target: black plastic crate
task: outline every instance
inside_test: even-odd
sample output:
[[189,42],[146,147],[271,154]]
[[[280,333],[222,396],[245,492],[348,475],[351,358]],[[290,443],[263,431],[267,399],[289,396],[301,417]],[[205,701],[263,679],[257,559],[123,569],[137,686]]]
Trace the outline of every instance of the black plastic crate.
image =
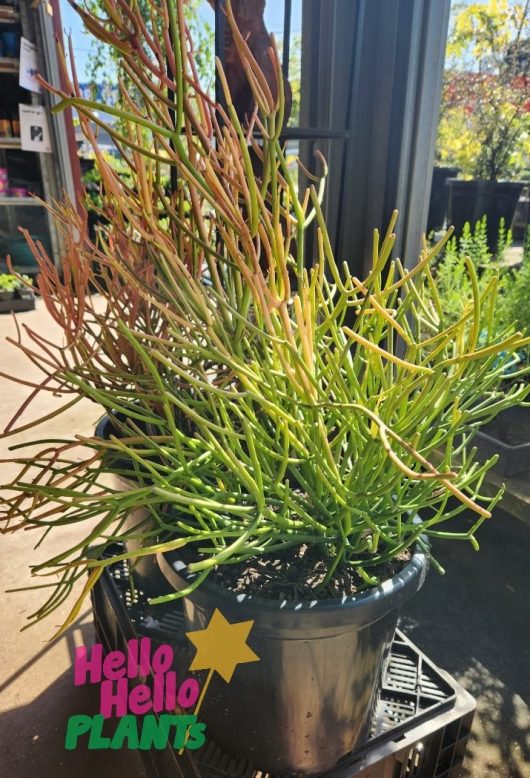
[[[330,771],[325,774],[327,778],[454,778],[460,775],[475,708],[475,701],[453,678],[439,669],[398,630],[393,643],[373,721],[371,737],[365,747],[345,757]],[[175,648],[177,670],[187,670],[190,656],[188,643],[184,635],[184,616],[178,601],[167,605],[150,606],[143,593],[131,585],[127,563],[122,561],[108,568],[98,581],[92,593],[95,626],[98,640],[109,650],[125,650],[127,641],[134,637],[148,636],[155,642],[172,644]],[[257,770],[246,761],[228,756],[211,741],[192,755],[186,751],[178,755],[170,748],[140,752],[150,777],[155,778],[280,778]]]

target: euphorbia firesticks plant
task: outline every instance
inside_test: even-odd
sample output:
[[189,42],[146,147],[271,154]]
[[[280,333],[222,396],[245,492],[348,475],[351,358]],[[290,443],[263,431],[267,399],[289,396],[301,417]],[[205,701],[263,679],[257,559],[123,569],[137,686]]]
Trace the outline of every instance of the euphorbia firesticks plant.
[[[101,169],[107,225],[98,247],[90,244],[68,208],[55,210],[69,241],[63,281],[40,247],[34,249],[41,268],[39,290],[57,322],[64,321],[65,344],[49,344],[30,332],[34,345],[19,344],[46,374],[41,387],[92,399],[113,416],[115,433],[107,440],[95,437],[43,442],[40,454],[20,457],[20,474],[6,486],[12,496],[4,508],[4,532],[39,527],[44,533],[69,523],[87,527],[79,544],[32,568],[36,576],[54,576],[51,596],[31,620],[42,618],[68,597],[75,582],[90,571],[83,597],[115,556],[106,551],[131,533],[122,528],[131,509],[142,506],[152,515],[152,524],[139,532],[144,546],[119,556],[129,559],[187,545],[196,553],[189,563],[193,588],[222,566],[305,545],[317,548],[327,567],[312,594],[329,596],[339,571],[355,572],[361,587],[377,584],[383,565],[430,536],[468,539],[477,548],[476,532],[502,495],[482,496],[483,478],[495,459],[479,464],[467,444],[478,427],[508,405],[522,402],[530,389],[514,383],[508,392],[499,391],[503,373],[528,339],[510,329],[500,335],[493,326],[497,289],[495,279],[480,293],[472,263],[467,264],[474,293],[458,322],[446,324],[429,265],[445,243],[424,250],[411,268],[392,258],[396,214],[383,241],[375,231],[371,272],[361,281],[334,258],[321,206],[322,184],[299,193],[282,144],[283,84],[276,48],[270,45],[277,83],[268,85],[238,29],[227,1],[228,22],[257,106],[246,122],[237,117],[222,68],[217,64],[226,107],[214,104],[200,89],[184,21],[182,0],[152,2],[150,20],[145,22],[135,1],[107,0],[105,21],[80,10],[90,32],[120,51],[124,67],[137,91],[134,101],[124,93],[122,107],[104,109],[120,118],[119,129],[107,125],[96,111],[105,108],[80,97],[74,70],[67,93],[50,86],[66,106],[76,107]],[[124,187],[99,152],[91,121],[107,127],[129,167],[136,186]],[[163,188],[161,169],[169,164],[178,170],[178,188],[170,195]],[[108,489],[106,476],[127,473],[131,487],[124,491]],[[312,265],[305,251],[305,231],[315,228],[317,255]],[[476,516],[472,526],[462,525],[457,517],[466,509]]]

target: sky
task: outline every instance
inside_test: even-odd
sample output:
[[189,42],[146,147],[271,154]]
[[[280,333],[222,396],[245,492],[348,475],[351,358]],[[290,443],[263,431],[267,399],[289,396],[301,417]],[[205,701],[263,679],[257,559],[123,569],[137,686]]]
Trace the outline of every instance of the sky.
[[[83,82],[88,80],[88,68],[91,51],[91,36],[84,31],[82,23],[78,16],[66,0],[60,0],[62,23],[63,29],[67,34],[71,32],[79,80]],[[282,35],[284,8],[284,0],[266,0],[265,20],[267,29],[280,39]],[[293,35],[300,30],[301,10],[301,0],[292,0],[292,16],[291,31]],[[213,13],[205,0],[201,12],[213,25]]]

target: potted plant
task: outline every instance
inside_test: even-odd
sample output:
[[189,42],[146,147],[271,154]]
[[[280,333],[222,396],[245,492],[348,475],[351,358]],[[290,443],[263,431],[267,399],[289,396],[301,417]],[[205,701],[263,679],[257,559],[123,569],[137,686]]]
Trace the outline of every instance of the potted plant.
[[14,297],[16,285],[16,277],[11,274],[2,273],[0,276],[0,301],[6,301],[10,300]]
[[[93,144],[109,218],[95,247],[68,205],[55,210],[67,240],[63,279],[43,250],[28,238],[40,267],[39,292],[65,335],[57,347],[36,337],[21,346],[46,376],[33,390],[70,394],[64,409],[83,397],[96,401],[109,417],[109,433],[42,442],[40,453],[16,454],[21,472],[7,485],[3,532],[78,525],[76,545],[31,568],[36,576],[55,575],[50,596],[30,620],[46,617],[89,574],[66,628],[106,566],[120,558],[132,561],[155,554],[174,590],[150,602],[183,601],[189,630],[202,627],[216,607],[230,620],[254,620],[250,644],[261,661],[239,666],[229,684],[214,682],[204,708],[209,736],[268,770],[311,773],[325,770],[367,737],[371,713],[401,604],[423,584],[428,562],[440,570],[428,541],[439,536],[464,539],[477,549],[476,533],[502,495],[483,497],[479,486],[493,462],[458,456],[464,441],[501,409],[523,401],[529,390],[522,382],[500,392],[501,371],[527,341],[512,327],[500,335],[489,327],[497,299],[495,282],[478,294],[475,269],[469,265],[474,305],[450,326],[429,312],[424,281],[437,299],[429,267],[447,236],[409,268],[392,259],[396,213],[383,240],[375,232],[371,273],[360,281],[334,259],[321,208],[322,182],[299,194],[280,140],[284,102],[280,62],[272,40],[270,52],[276,87],[269,87],[227,3],[228,23],[257,107],[243,124],[234,108],[223,70],[218,70],[226,108],[212,102],[197,82],[182,3],[157,3],[148,32],[138,7],[112,3],[112,22],[81,12],[91,32],[120,51],[139,93],[116,111],[124,123],[113,133],[135,182],[124,187],[99,152],[89,121],[106,122],[94,103],[81,97],[73,74],[58,106],[75,106]],[[319,258],[312,268],[305,267],[304,234],[315,223]],[[178,170],[178,187],[169,196],[160,183],[161,166],[170,164]],[[146,511],[140,527],[126,528],[132,510]],[[113,544],[134,538],[139,545],[111,553]],[[126,488],[109,486],[108,476],[126,477]],[[458,520],[465,509],[476,517],[471,526]],[[102,304],[91,297],[93,283],[101,291]],[[262,162],[256,175],[248,149]]]
[[0,273],[0,311],[4,312],[8,312],[12,310],[27,310],[34,307],[34,296],[32,288],[32,281],[30,277],[26,275],[21,275],[10,273]]
[[488,221],[488,241],[492,251],[500,218],[504,218],[506,225],[510,226],[522,186],[518,180],[521,170],[528,166],[530,147],[530,104],[528,100],[528,87],[530,72],[530,59],[528,52],[530,29],[530,10],[528,5],[506,0],[502,3],[485,2],[457,6],[449,34],[437,152],[442,161],[458,165],[462,178],[449,180],[449,220],[458,236],[466,221],[473,224],[486,213]]
[[427,225],[427,235],[444,229],[446,224],[447,211],[448,207],[448,190],[447,181],[458,176],[459,168],[455,166],[446,166],[439,164],[435,164],[433,168]]
[[15,287],[16,296],[22,300],[34,300],[33,281],[29,275],[25,274],[19,275],[21,276],[16,276]]

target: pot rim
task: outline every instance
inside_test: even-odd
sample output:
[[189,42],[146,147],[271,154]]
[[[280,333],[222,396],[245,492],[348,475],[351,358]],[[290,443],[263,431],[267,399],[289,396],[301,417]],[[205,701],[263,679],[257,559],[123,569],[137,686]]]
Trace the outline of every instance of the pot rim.
[[[267,599],[242,593],[236,593],[222,587],[211,581],[205,580],[199,587],[186,597],[204,608],[213,598],[220,603],[219,607],[227,612],[238,611],[238,618],[244,612],[254,613],[259,612],[261,617],[271,617],[274,621],[281,620],[286,627],[292,622],[292,627],[296,629],[300,622],[309,619],[335,620],[340,615],[350,623],[352,619],[367,624],[381,618],[391,610],[398,608],[423,586],[429,566],[427,554],[417,546],[411,560],[395,575],[377,586],[356,595],[350,595],[333,599],[292,601]],[[177,591],[189,585],[191,577],[185,575],[186,564],[180,559],[179,550],[157,553],[159,568],[169,582]]]
[[514,189],[517,188],[521,188],[525,185],[525,181],[503,180],[477,179],[466,179],[455,177],[449,177],[447,180],[448,185],[452,187],[459,186],[467,188],[467,185],[473,185],[477,188],[491,188],[496,186],[500,186]]

